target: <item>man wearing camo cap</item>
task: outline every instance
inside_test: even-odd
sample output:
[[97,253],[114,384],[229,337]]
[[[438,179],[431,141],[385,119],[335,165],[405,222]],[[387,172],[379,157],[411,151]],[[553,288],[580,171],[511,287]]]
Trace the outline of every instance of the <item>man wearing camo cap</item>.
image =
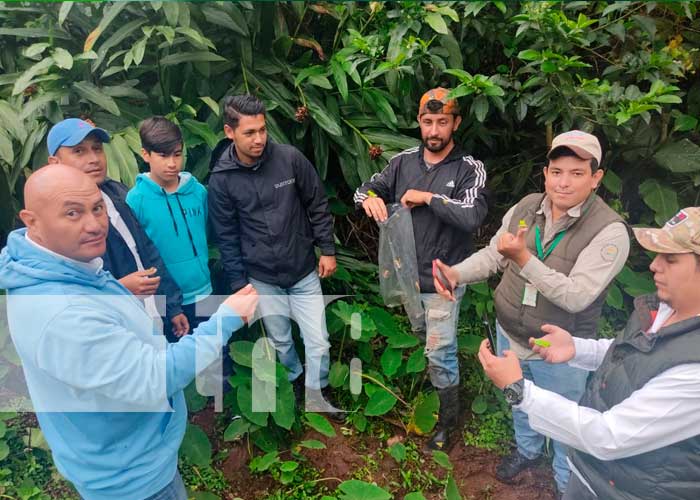
[[[642,247],[657,254],[650,266],[657,293],[635,299],[635,309],[624,330],[614,339],[577,339],[562,329],[548,324],[541,328],[547,334],[538,340],[542,346],[530,338],[530,345],[549,363],[566,363],[591,371],[583,399],[577,404],[527,381],[515,407],[527,414],[532,428],[571,447],[569,458],[573,474],[564,496],[564,500],[613,499],[683,499],[700,498],[700,350],[700,207],[689,207],[680,211],[660,229],[634,228],[635,237]],[[487,374],[498,387],[505,387],[523,379],[516,358],[495,358],[483,344],[479,356]]]

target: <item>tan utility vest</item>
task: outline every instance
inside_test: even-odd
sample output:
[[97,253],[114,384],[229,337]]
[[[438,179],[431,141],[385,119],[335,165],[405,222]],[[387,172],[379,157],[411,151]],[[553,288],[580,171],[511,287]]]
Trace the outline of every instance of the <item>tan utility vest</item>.
[[[536,307],[522,305],[526,281],[520,274],[521,267],[509,260],[495,294],[495,306],[498,321],[511,338],[524,346],[528,346],[528,338],[542,336],[541,326],[546,323],[557,325],[578,337],[589,338],[596,337],[598,321],[607,292],[607,288],[584,310],[574,315],[560,308],[538,293]],[[580,253],[602,229],[614,222],[624,222],[622,218],[615,212],[596,194],[591,194],[582,207],[580,217],[573,218],[567,223],[565,235],[554,249],[543,261],[550,268],[566,275],[570,273]],[[545,217],[543,213],[538,214],[544,197],[544,193],[534,193],[523,198],[516,207],[508,228],[509,232],[516,235],[520,219],[525,220],[529,229],[526,242],[528,248],[536,257],[535,226],[539,226],[541,234],[544,235]]]

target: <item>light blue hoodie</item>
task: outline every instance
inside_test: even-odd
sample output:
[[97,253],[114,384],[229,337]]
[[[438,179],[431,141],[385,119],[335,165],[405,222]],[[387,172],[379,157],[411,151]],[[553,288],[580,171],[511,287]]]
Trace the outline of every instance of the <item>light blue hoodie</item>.
[[157,248],[169,272],[183,292],[183,304],[193,304],[198,296],[208,296],[212,291],[208,261],[208,252],[206,228],[208,214],[206,189],[189,172],[181,172],[179,185],[176,191],[169,193],[151,179],[149,174],[138,174],[135,185],[129,192],[126,199],[144,229]]
[[[160,331],[155,329],[141,302],[101,267],[101,258],[85,264],[62,257],[39,246],[26,238],[26,229],[12,231],[0,256],[0,288],[8,290],[7,307],[11,336],[21,360],[30,394],[40,426],[50,447],[58,470],[73,483],[82,497],[88,500],[116,500],[143,499],[158,492],[172,480],[176,472],[178,451],[185,431],[187,414],[183,389],[196,375],[195,365],[200,370],[219,358],[221,346],[243,322],[223,303],[215,315],[177,343],[168,344]],[[217,335],[217,321],[221,322],[221,336]]]

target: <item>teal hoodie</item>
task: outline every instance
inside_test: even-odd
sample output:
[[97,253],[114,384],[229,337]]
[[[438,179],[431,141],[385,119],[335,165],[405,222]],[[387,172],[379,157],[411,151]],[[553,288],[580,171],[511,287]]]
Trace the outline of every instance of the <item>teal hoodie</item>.
[[135,185],[129,192],[126,199],[147,234],[157,248],[169,272],[183,292],[183,304],[193,304],[198,296],[206,296],[212,293],[212,289],[208,264],[208,251],[206,229],[208,213],[206,189],[189,172],[182,172],[177,190],[171,193],[167,192],[150,178],[150,174],[138,174]]
[[[156,493],[172,481],[176,471],[178,451],[186,429],[187,412],[183,390],[201,369],[219,358],[222,346],[243,322],[223,303],[215,315],[177,343],[168,344],[139,301],[109,273],[102,270],[100,258],[88,264],[67,259],[38,246],[26,238],[26,228],[11,233],[0,257],[0,289],[7,289],[7,309],[10,334],[19,355],[36,415],[60,473],[75,485],[82,498],[89,500],[140,500]],[[221,324],[220,336],[217,331],[217,321]]]

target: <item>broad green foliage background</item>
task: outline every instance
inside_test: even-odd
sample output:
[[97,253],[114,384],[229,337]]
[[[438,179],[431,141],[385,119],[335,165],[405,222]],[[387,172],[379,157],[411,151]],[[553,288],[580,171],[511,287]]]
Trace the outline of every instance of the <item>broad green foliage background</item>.
[[[326,183],[335,214],[346,217],[350,191],[383,167],[392,153],[417,144],[416,103],[423,90],[438,85],[452,86],[462,101],[464,121],[458,139],[487,165],[496,201],[492,221],[523,194],[540,188],[540,172],[548,142],[555,133],[574,127],[596,132],[604,141],[607,173],[602,194],[633,223],[662,223],[681,206],[698,205],[700,85],[697,81],[699,22],[696,3],[616,2],[398,2],[340,3],[274,2],[116,2],[0,3],[0,176],[0,230],[4,234],[11,228],[13,214],[21,204],[21,188],[27,175],[46,160],[45,135],[51,124],[69,115],[89,118],[115,134],[108,151],[111,176],[131,185],[139,167],[138,121],[157,112],[175,118],[185,130],[189,170],[205,181],[212,147],[222,135],[218,104],[227,93],[253,92],[268,104],[270,132],[274,140],[296,144],[313,160]],[[631,271],[620,279],[621,290],[632,294],[650,286]],[[347,241],[353,228],[339,221],[340,240]],[[623,294],[614,288],[609,303],[620,308]]]
[[[328,321],[332,344],[331,385],[362,408],[349,421],[360,432],[372,424],[372,418],[397,411],[406,432],[428,433],[436,421],[437,399],[422,392],[418,374],[425,374],[425,360],[416,339],[406,334],[406,325],[383,309],[377,294],[375,269],[366,260],[374,255],[375,227],[352,212],[351,191],[381,169],[394,153],[419,143],[416,116],[418,98],[426,89],[439,85],[452,87],[461,104],[463,120],[457,139],[487,166],[494,204],[480,241],[493,234],[505,210],[526,193],[541,189],[541,172],[548,144],[555,134],[574,127],[593,132],[603,140],[605,177],[600,194],[632,224],[661,224],[681,207],[700,204],[700,81],[696,73],[700,60],[700,20],[695,2],[492,2],[200,2],[126,2],[0,3],[0,245],[5,238],[22,203],[22,187],[28,175],[46,161],[45,135],[52,124],[68,116],[88,118],[114,135],[107,149],[110,176],[131,185],[140,168],[138,124],[144,118],[159,113],[178,121],[185,133],[187,168],[206,183],[212,147],[223,137],[219,105],[225,95],[250,91],[266,102],[270,135],[277,141],[295,144],[313,161],[326,185],[336,219],[336,235],[342,244],[339,274],[328,285],[333,293],[351,293],[360,300],[334,303]],[[300,421],[293,411],[293,394],[280,365],[275,368],[277,410],[268,413],[252,412],[250,367],[256,358],[252,343],[242,339],[231,347],[239,375],[226,405],[244,417],[226,428],[225,440],[247,437],[267,454],[250,467],[255,472],[271,471],[284,485],[301,474],[296,466],[280,460],[275,450],[280,437],[306,426],[328,436],[334,430],[323,417],[309,413]],[[619,324],[632,296],[652,290],[647,255],[634,246],[630,261],[609,291],[603,329]],[[479,317],[494,306],[487,284],[470,288],[461,314],[470,324],[461,327],[461,352],[473,353],[481,337]],[[467,376],[475,416],[503,410],[476,371]],[[212,449],[200,428],[192,426],[183,445],[192,464],[210,463]],[[351,397],[353,355],[364,362],[360,399]],[[350,335],[357,314],[362,317],[359,340]],[[345,484],[343,492],[350,499],[358,484]],[[298,446],[318,449],[319,442],[305,441]],[[204,406],[190,393],[190,408]]]

